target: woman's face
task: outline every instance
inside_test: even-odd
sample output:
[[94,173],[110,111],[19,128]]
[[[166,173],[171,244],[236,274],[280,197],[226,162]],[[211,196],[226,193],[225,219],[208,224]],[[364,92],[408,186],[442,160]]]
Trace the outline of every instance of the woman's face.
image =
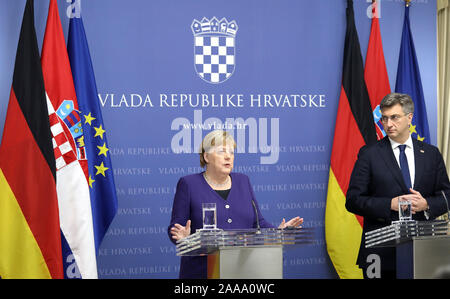
[[206,153],[204,157],[207,164],[207,169],[215,173],[220,174],[228,174],[232,171],[233,167],[234,159],[234,146],[226,144],[224,145],[216,146],[212,148]]

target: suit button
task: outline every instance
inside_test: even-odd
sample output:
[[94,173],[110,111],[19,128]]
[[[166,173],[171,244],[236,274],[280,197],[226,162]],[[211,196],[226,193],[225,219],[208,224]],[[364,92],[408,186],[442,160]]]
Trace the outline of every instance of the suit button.
[[230,217],[227,221],[228,223],[232,223],[232,219]]
[[231,207],[227,204],[226,206],[225,204],[225,208],[228,209]]

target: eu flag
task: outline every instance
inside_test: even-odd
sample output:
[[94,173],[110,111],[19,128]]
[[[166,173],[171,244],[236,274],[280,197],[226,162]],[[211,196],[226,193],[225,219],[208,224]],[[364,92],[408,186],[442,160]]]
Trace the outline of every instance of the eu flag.
[[423,91],[420,74],[410,26],[409,11],[409,5],[405,9],[404,22],[402,36],[399,58],[395,91],[399,93],[404,93],[410,95],[414,103],[415,110],[410,129],[411,135],[420,141],[424,141],[430,144],[430,136]]
[[69,26],[68,43],[68,52],[79,108],[82,114],[82,126],[85,138],[85,145],[88,162],[89,176],[89,186],[94,228],[95,248],[97,253],[101,242],[109,226],[117,211],[118,205],[114,181],[113,174],[105,128],[98,99],[98,94],[90,55],[81,15],[71,17]]

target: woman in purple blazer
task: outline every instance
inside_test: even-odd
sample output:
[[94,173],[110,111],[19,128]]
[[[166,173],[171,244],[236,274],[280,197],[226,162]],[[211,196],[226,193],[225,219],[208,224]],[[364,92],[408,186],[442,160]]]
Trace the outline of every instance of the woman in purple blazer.
[[[236,144],[232,136],[224,131],[216,130],[209,133],[202,142],[200,156],[200,165],[207,168],[204,172],[183,177],[178,182],[173,205],[171,221],[168,230],[171,241],[175,242],[189,235],[196,230],[202,228],[202,203],[215,203],[217,211],[217,227],[225,230],[255,228],[257,227],[257,219],[261,228],[270,228],[275,226],[265,220],[261,214],[252,189],[249,179],[246,175],[238,173],[232,173],[234,158],[234,151]],[[207,256],[182,256],[179,277],[184,279],[193,278],[207,278]],[[303,222],[303,218],[296,217],[287,222],[283,219],[278,228],[284,228],[288,226],[298,227]],[[258,215],[258,219],[256,216],[252,201],[255,205]]]

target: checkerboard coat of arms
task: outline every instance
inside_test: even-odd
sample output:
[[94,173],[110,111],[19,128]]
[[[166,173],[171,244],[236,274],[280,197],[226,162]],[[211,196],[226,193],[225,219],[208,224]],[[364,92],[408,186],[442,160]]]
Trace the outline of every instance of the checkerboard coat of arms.
[[204,17],[201,21],[194,19],[191,27],[194,37],[194,61],[195,69],[200,78],[209,83],[217,84],[225,81],[230,78],[234,71],[235,67],[235,38],[238,27],[235,21],[228,22],[226,18],[223,18],[219,21],[215,16],[210,20]]

